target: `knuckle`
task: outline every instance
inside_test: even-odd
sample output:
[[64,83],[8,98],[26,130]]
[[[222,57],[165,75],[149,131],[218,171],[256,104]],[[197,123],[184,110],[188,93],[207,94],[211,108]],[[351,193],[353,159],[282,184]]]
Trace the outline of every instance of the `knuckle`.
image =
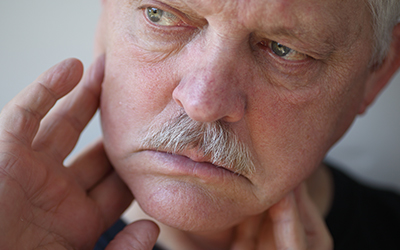
[[40,81],[38,81],[37,84],[41,90],[45,92],[49,95],[55,100],[59,99],[58,98],[56,94],[52,89],[42,82]]
[[41,120],[41,115],[37,112],[30,108],[24,107],[17,104],[14,107],[16,111],[14,115],[9,119],[8,124],[10,122],[9,129],[5,129],[1,132],[5,132],[5,135],[11,136],[11,140],[15,139],[22,142],[27,142],[29,139],[29,135],[38,129],[40,120]]
[[80,133],[83,129],[85,125],[81,120],[74,115],[69,113],[65,113],[64,115],[61,115],[61,119],[63,120],[72,127],[75,131]]

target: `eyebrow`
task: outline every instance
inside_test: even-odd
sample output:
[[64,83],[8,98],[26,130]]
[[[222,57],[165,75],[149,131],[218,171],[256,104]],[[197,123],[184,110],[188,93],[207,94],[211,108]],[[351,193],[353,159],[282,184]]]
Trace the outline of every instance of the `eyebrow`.
[[[258,31],[254,32],[270,40],[277,38],[283,39],[282,43],[284,45],[283,41],[290,40],[289,47],[295,43],[294,49],[301,49],[303,53],[306,53],[313,57],[322,59],[328,57],[337,49],[337,45],[335,43],[333,35],[322,36],[318,31],[313,32],[312,28],[304,24],[299,22],[296,26],[290,27],[280,24],[275,23],[263,24],[258,25],[259,27]],[[155,0],[162,4],[167,5],[186,15],[189,19],[198,20],[204,20],[205,18],[199,14],[196,10],[190,7],[188,3],[198,5],[198,1],[188,0]],[[140,3],[147,0],[136,0]]]

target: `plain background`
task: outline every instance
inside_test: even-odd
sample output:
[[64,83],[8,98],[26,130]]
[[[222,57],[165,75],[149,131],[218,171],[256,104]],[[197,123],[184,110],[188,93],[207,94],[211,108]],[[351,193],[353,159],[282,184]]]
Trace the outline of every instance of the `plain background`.
[[[53,0],[0,0],[0,109],[21,90],[49,67],[66,58],[75,57],[83,61],[86,68],[90,65],[93,59],[92,49],[97,19],[100,13],[100,0],[71,0],[67,1]],[[400,192],[400,114],[400,78],[399,74],[384,91],[365,116],[358,118],[344,138],[334,147],[328,155],[328,159],[353,176],[371,184],[388,187]],[[92,141],[101,136],[101,132],[98,114],[85,130],[72,154],[74,154]]]

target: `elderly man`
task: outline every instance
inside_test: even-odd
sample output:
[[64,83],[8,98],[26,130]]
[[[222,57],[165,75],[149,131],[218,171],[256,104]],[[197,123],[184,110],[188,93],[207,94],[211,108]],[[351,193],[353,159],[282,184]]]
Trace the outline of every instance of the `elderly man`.
[[[400,25],[396,25],[400,14],[400,2],[396,0],[319,1],[315,0],[159,0],[103,0],[103,10],[96,39],[96,52],[99,57],[80,82],[83,70],[81,63],[74,59],[66,60],[47,71],[3,108],[0,119],[0,221],[0,249],[93,249],[101,234],[117,220],[134,198],[140,206],[129,216],[133,219],[150,218],[130,224],[123,229],[120,221],[97,242],[97,250],[116,234],[107,249],[152,249],[158,236],[157,249],[332,249],[334,244],[336,249],[398,249],[399,217],[400,198],[388,192],[371,190],[356,183],[323,163],[324,156],[332,145],[344,134],[357,114],[363,113],[400,66]],[[99,106],[101,111],[104,138],[92,145],[65,168],[62,162],[73,148],[80,133]],[[55,102],[71,91],[53,111],[46,115]],[[352,212],[353,204],[366,210]]]

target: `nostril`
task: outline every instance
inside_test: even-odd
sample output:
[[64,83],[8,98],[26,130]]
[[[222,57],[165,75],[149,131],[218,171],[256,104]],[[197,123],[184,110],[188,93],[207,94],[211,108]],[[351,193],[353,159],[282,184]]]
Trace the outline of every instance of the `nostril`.
[[184,108],[184,107],[180,100],[178,99],[174,99],[177,104],[181,107]]
[[178,87],[173,91],[172,96],[172,97],[174,100],[180,107],[184,108],[184,106],[182,102],[180,100],[179,95],[178,91],[179,92],[178,88],[180,87]]
[[239,85],[235,74],[230,70],[221,71],[211,65],[195,68],[185,74],[176,86],[172,93],[172,97],[179,106],[184,109],[187,115],[193,120],[201,122],[211,122],[222,119],[228,122],[236,122],[243,118],[245,102],[243,98],[243,90]]

